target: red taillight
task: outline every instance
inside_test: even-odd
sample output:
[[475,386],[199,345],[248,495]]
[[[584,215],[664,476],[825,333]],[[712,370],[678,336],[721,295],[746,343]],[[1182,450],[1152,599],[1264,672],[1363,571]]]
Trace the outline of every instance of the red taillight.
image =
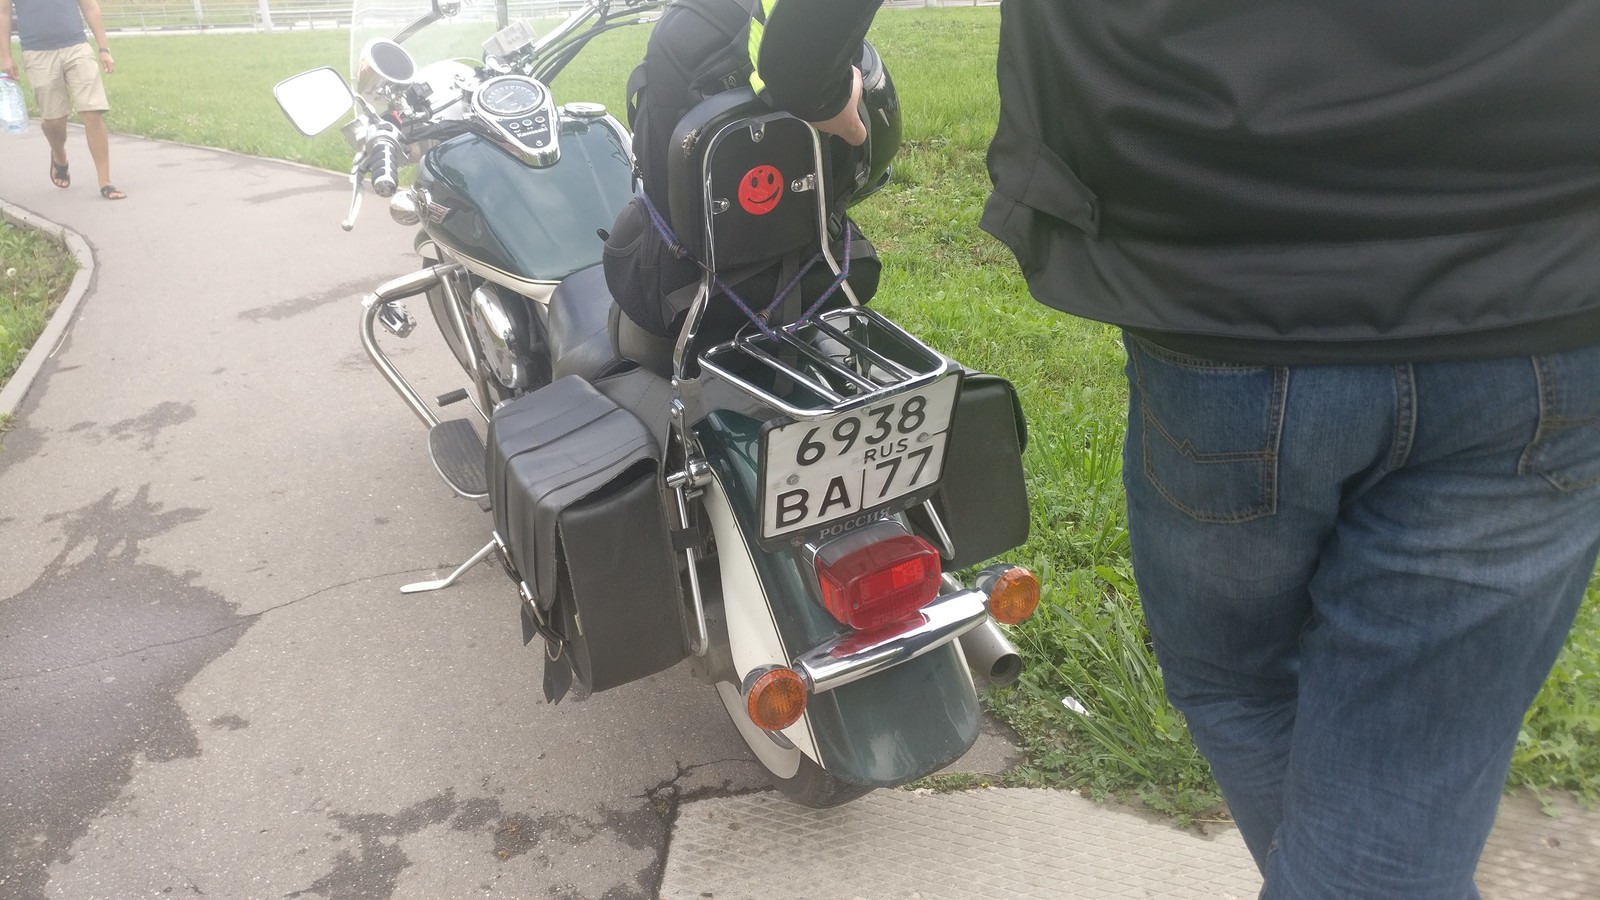
[[816,558],[816,567],[824,605],[837,620],[855,629],[872,628],[904,619],[936,598],[941,585],[941,562],[939,554],[929,543],[894,526],[872,527],[824,546]]

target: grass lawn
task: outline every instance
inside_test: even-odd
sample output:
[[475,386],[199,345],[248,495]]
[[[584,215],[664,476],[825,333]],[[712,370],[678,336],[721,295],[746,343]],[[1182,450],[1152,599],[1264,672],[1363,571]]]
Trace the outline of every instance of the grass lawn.
[[[0,387],[5,385],[34,341],[44,329],[52,312],[69,285],[77,269],[77,262],[58,237],[0,220]],[[5,422],[0,420],[0,430],[4,429]]]
[[[982,155],[998,114],[993,62],[999,20],[995,9],[886,11],[871,35],[892,68],[906,111],[906,139],[890,190],[857,209],[862,227],[883,252],[885,281],[875,305],[958,360],[1009,377],[1021,391],[1033,435],[1026,459],[1033,502],[1033,538],[1015,557],[1043,575],[1046,593],[1041,613],[1014,634],[1028,658],[1028,672],[1016,687],[992,694],[991,703],[1022,735],[1032,759],[1016,781],[1079,785],[1094,792],[1138,794],[1158,808],[1189,815],[1213,805],[1215,789],[1178,716],[1165,702],[1147,642],[1129,566],[1120,478],[1120,447],[1124,426],[1123,352],[1115,329],[1049,312],[1031,300],[1008,252],[976,227],[988,187]],[[246,151],[345,171],[349,157],[338,137],[304,140],[288,126],[270,96],[274,82],[317,64],[344,69],[348,43],[343,31],[281,34],[177,36],[118,41],[119,72],[109,82],[114,130]],[[1512,782],[1547,788],[1569,788],[1600,799],[1600,589],[1592,589],[1566,653],[1530,716],[1518,748]],[[619,111],[625,77],[642,53],[646,31],[630,28],[601,38],[555,85],[559,100],[598,100]],[[360,227],[393,227],[371,211]],[[1062,698],[1072,698],[1088,715],[1069,710]],[[343,214],[343,205],[328,208],[329,222]]]

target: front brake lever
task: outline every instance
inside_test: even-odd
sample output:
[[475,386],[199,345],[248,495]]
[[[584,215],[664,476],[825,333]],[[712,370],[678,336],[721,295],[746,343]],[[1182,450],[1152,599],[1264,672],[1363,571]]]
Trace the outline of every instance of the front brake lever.
[[341,224],[342,230],[346,232],[352,231],[360,211],[362,196],[361,186],[363,174],[362,165],[362,155],[358,153],[356,160],[349,177],[352,188],[352,198],[347,217]]

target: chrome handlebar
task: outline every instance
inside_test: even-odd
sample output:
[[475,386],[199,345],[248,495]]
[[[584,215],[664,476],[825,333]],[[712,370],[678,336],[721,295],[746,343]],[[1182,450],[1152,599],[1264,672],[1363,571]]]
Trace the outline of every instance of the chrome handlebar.
[[384,134],[375,139],[369,148],[367,169],[370,173],[374,191],[379,197],[386,198],[391,197],[397,189],[396,156],[401,150],[397,137]]
[[[485,66],[494,72],[504,68],[546,81],[589,39],[601,30],[622,25],[648,22],[647,14],[667,5],[670,0],[589,0],[544,36],[530,43],[515,59],[485,59]],[[350,174],[352,197],[347,217],[340,225],[344,231],[352,231],[361,207],[361,182],[370,174],[375,194],[386,199],[397,192],[397,167],[403,160],[408,139],[393,122],[381,116],[364,100],[357,98],[357,119],[347,136],[356,149]],[[443,17],[437,9],[404,28],[394,39],[398,44]],[[473,89],[462,84],[462,95],[455,102],[465,102]],[[618,22],[622,19],[635,19],[631,22]]]
[[347,216],[341,224],[341,229],[347,232],[352,231],[361,208],[362,196],[361,186],[364,177],[370,175],[374,191],[380,197],[391,197],[398,188],[397,172],[399,160],[404,154],[404,138],[394,124],[380,119],[366,120],[350,137],[357,147],[349,177],[352,188],[352,196]]

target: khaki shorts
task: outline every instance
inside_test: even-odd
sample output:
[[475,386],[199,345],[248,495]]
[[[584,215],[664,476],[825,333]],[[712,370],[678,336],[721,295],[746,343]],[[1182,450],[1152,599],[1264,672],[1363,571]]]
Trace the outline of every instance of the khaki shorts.
[[79,112],[103,112],[110,109],[102,80],[97,50],[90,43],[81,43],[71,47],[53,50],[23,51],[23,62],[29,80],[35,92],[42,119],[65,119],[74,107]]

